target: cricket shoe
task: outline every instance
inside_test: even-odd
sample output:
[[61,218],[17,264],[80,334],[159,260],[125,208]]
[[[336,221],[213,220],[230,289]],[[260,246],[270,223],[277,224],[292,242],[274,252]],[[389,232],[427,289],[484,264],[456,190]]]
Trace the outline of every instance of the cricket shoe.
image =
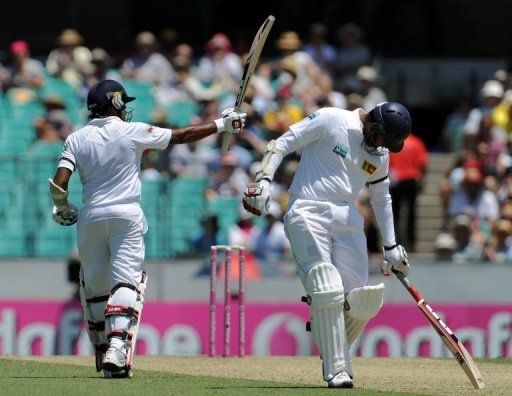
[[122,349],[116,346],[111,345],[107,351],[103,360],[103,366],[104,372],[107,371],[107,372],[116,373],[127,370],[126,363],[127,365],[127,359],[126,352]]
[[331,388],[353,388],[353,380],[351,376],[345,371],[340,371],[342,372],[337,373],[332,379],[328,381],[328,387]]

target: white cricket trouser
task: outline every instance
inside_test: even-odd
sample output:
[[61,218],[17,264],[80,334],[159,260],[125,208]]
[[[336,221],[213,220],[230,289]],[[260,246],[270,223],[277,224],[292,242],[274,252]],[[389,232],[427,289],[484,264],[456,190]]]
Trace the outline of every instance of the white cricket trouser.
[[366,286],[368,282],[368,270],[369,266],[366,240],[363,224],[364,220],[354,203],[346,202],[335,204],[328,202],[296,199],[291,201],[288,209],[284,217],[285,229],[293,251],[301,279],[304,285],[306,275],[312,267],[321,263],[332,263],[338,270],[342,278],[345,294],[357,287]]
[[143,223],[123,218],[106,218],[101,220],[78,222],[78,247],[83,273],[83,280],[85,284],[85,291],[87,296],[96,296],[109,295],[112,288],[117,284],[123,282],[132,284],[138,287],[142,274],[142,267],[145,251],[143,235],[145,230]]

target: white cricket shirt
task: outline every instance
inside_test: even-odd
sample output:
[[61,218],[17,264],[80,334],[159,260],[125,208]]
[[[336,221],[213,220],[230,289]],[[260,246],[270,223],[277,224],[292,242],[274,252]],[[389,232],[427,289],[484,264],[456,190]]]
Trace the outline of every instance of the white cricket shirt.
[[84,127],[71,134],[65,141],[61,159],[58,166],[67,168],[74,172],[77,167],[83,187],[82,192],[84,206],[80,212],[80,221],[92,221],[99,218],[114,217],[120,217],[140,220],[144,219],[140,206],[141,186],[141,172],[140,165],[142,153],[146,149],[164,149],[168,146],[172,133],[171,129],[164,129],[137,122],[128,123],[115,116],[92,120]]
[[387,177],[389,165],[389,155],[373,155],[364,150],[361,146],[363,139],[362,129],[363,125],[359,117],[360,109],[349,111],[336,108],[323,108],[313,113],[290,127],[290,130],[277,139],[276,146],[287,154],[302,149],[301,159],[289,191],[292,197],[311,200],[328,201],[334,203],[345,201],[353,202],[362,188],[369,182],[383,180]]

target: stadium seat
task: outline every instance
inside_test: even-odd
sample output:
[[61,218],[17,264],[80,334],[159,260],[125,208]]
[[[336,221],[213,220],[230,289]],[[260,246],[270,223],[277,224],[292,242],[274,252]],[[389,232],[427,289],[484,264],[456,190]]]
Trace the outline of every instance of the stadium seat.
[[197,104],[193,102],[180,102],[174,102],[164,107],[168,115],[168,121],[170,125],[177,127],[183,127],[191,124],[192,118],[197,115],[199,110]]

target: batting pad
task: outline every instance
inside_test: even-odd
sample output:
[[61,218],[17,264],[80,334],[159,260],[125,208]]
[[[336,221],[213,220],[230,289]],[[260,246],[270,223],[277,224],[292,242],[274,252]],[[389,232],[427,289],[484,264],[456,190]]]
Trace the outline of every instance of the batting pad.
[[306,276],[305,289],[310,299],[311,329],[315,341],[320,351],[323,363],[323,379],[328,381],[341,371],[346,371],[352,376],[349,352],[349,345],[346,337],[343,311],[344,307],[344,291],[341,276],[335,267],[331,264],[321,264],[312,268]]
[[346,295],[347,307],[344,313],[347,339],[350,346],[355,341],[364,328],[364,327],[370,319],[377,315],[383,304],[383,296],[385,285],[382,283],[375,286],[366,286],[354,289]]

